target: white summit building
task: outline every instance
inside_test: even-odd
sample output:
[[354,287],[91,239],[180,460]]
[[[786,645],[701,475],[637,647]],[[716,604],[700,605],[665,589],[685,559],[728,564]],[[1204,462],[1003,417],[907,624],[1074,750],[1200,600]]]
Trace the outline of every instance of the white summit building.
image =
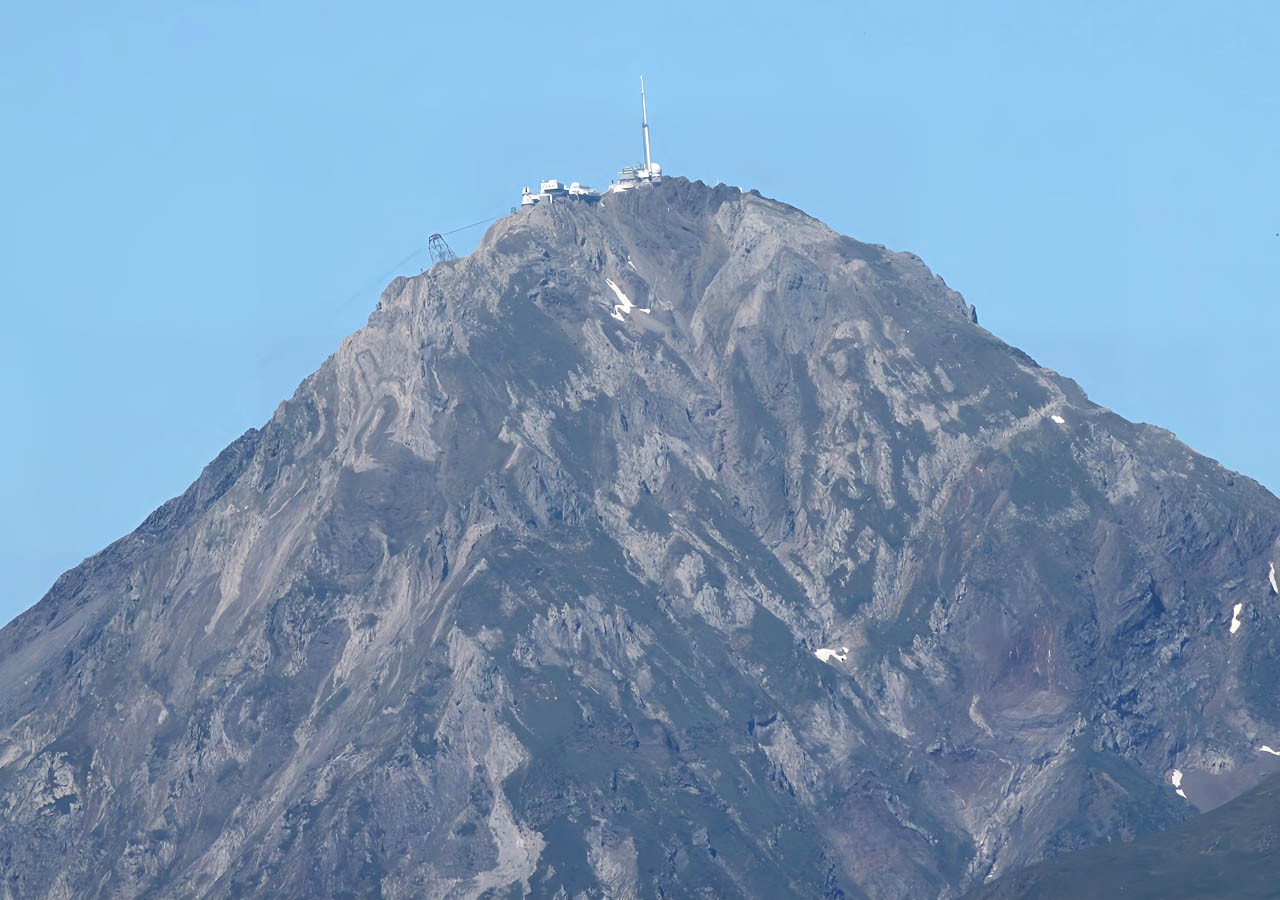
[[[620,171],[617,181],[610,185],[606,193],[626,191],[648,184],[661,183],[662,173],[660,164],[652,162],[647,114],[647,107],[643,77],[641,77],[642,123],[644,154],[644,164],[625,167]],[[598,200],[602,194],[576,181],[567,185],[555,179],[541,181],[539,191],[535,193],[527,186],[522,189],[521,207],[531,206],[543,202],[553,203],[559,200],[577,199],[584,200]]]
[[558,199],[572,198],[587,199],[598,199],[601,195],[587,186],[575,181],[567,185],[555,179],[541,181],[539,193],[533,193],[529,187],[523,187],[521,202],[521,206],[530,206],[542,201],[553,202]]

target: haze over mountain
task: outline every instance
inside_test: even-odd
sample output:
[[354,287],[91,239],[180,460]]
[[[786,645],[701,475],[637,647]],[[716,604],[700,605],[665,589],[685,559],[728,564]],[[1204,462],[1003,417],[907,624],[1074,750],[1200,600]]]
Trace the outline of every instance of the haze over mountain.
[[638,896],[954,897],[986,879],[1077,848],[1168,827],[1244,792],[1280,765],[1280,711],[1274,694],[1280,653],[1274,566],[1280,559],[1280,500],[1153,427],[1128,423],[978,325],[972,310],[916,257],[842,237],[790,206],[733,188],[674,179],[600,201],[540,204],[497,222],[472,256],[390,284],[372,317],[258,430],[249,431],[134,532],[62,577],[42,601],[0,632],[0,896]]

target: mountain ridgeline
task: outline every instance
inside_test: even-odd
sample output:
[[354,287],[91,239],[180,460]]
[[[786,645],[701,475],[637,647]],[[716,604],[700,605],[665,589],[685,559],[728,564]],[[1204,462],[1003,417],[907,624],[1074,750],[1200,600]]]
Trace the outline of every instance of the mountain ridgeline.
[[599,201],[538,204],[495,223],[473,255],[391,283],[369,320],[268,421],[231,444],[184,494],[70,573],[0,635],[0,897],[674,897],[957,897],[997,876],[1080,848],[1165,829],[1248,791],[1280,767],[1280,679],[1280,616],[1272,572],[1280,557],[1280,502],[1256,483],[1196,454],[1162,429],[1127,422],[976,324],[969,307],[916,257],[842,237],[796,209],[739,189],[673,179]]

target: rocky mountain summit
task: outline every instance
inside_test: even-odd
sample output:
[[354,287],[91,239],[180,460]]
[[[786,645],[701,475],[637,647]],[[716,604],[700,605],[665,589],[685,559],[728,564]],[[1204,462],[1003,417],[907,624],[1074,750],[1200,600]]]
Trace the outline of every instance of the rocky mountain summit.
[[473,255],[391,283],[369,320],[270,419],[229,446],[188,489],[127,536],[61,577],[45,598],[0,633],[0,897],[654,897],[951,897],[1029,863],[1173,825],[1247,791],[1280,766],[1280,615],[1272,568],[1280,561],[1280,502],[1256,483],[1194,453],[1165,430],[1127,422],[976,324],[970,308],[917,258],[843,237],[792,207],[732,188],[673,179],[599,201],[538,204],[496,223]]

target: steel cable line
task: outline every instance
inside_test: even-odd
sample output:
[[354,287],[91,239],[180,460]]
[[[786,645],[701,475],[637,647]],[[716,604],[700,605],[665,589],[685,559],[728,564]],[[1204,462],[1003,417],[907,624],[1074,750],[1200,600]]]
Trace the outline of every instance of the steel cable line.
[[[345,307],[374,287],[385,282],[411,260],[428,250],[427,246],[420,246],[396,263],[375,279],[372,279],[341,302],[338,306]],[[440,233],[443,236],[450,235],[495,221],[505,214],[502,214],[481,220]]]

